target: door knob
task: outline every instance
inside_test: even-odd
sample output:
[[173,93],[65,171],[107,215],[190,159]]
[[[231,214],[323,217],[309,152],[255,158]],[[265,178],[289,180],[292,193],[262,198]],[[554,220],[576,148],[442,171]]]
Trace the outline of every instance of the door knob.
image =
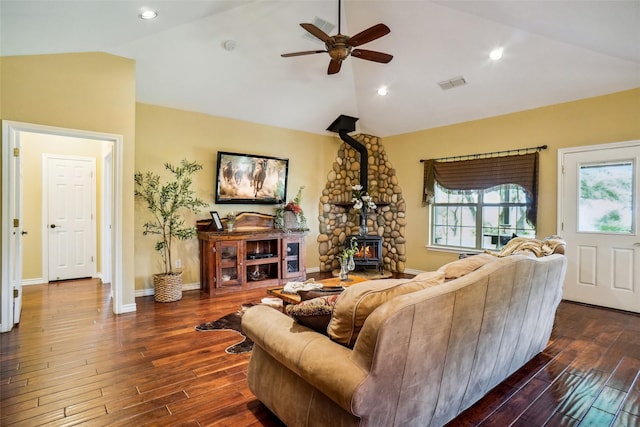
[[51,228],[53,229],[57,227],[56,226],[55,224],[51,224],[50,227]]

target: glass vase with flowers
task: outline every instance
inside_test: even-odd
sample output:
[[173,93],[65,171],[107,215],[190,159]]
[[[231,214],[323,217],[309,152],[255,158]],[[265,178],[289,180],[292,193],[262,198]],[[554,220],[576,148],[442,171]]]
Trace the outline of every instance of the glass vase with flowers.
[[344,282],[352,281],[352,279],[349,279],[349,273],[355,269],[355,262],[353,257],[358,251],[358,245],[356,237],[352,237],[350,242],[346,244],[344,249],[337,255],[340,262],[340,266],[339,279]]
[[369,211],[377,208],[376,204],[373,202],[372,198],[363,188],[360,184],[352,186],[352,197],[353,207],[360,215],[359,235],[363,236],[368,234],[368,229],[367,222]]

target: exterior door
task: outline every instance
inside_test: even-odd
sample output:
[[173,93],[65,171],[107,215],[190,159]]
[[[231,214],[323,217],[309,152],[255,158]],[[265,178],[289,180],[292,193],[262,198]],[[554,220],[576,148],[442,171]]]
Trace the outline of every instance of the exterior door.
[[46,224],[48,235],[49,281],[62,280],[86,277],[92,277],[95,269],[95,159],[74,157],[47,156],[47,196],[48,216]]
[[640,313],[640,240],[638,227],[640,216],[640,180],[638,175],[640,162],[640,141],[633,142],[584,147],[559,151],[560,182],[559,187],[559,228],[567,243],[568,267],[563,297],[568,300]]

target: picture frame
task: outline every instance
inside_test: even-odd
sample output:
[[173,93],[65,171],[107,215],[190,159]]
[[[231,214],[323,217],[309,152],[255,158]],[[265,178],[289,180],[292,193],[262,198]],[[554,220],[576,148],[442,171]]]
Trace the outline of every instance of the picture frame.
[[221,220],[221,219],[217,211],[210,211],[210,213],[212,220],[212,224],[215,228],[218,232],[219,231],[223,230],[223,226]]
[[215,204],[281,204],[286,199],[289,159],[260,155],[225,152],[219,151],[217,157],[217,164],[215,180]]

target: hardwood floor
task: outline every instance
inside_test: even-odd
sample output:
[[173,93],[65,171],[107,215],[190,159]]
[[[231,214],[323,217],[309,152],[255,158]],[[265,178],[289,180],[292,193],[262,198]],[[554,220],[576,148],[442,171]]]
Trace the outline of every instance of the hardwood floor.
[[[259,301],[264,295],[264,289],[208,299],[197,291],[187,291],[180,302],[164,304],[154,302],[152,297],[136,298],[138,312],[116,316],[111,313],[109,287],[93,279],[24,287],[22,320],[20,326],[9,333],[1,334],[0,379],[0,426],[122,425],[239,426],[283,426],[280,422],[255,399],[246,385],[246,372],[249,354],[229,355],[223,349],[239,341],[234,332],[195,332],[194,326],[237,310],[242,303]],[[640,426],[640,316],[564,302],[559,309],[552,339],[548,348],[451,423],[455,426]]]

